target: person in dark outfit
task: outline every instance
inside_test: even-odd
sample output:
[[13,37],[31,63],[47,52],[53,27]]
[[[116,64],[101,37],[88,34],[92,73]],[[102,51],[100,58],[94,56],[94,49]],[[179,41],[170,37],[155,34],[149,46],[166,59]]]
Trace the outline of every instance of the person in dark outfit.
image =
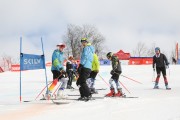
[[172,58],[172,63],[175,64],[177,63],[177,61],[173,56]]
[[[120,86],[119,81],[119,77],[122,72],[121,66],[119,60],[117,56],[113,55],[112,51],[111,53],[110,51],[107,55],[107,58],[112,61],[112,69],[110,73],[112,75],[109,81],[110,85],[110,93],[107,94],[106,97],[115,97],[113,96],[117,97],[116,96],[118,97],[123,96],[122,89]],[[115,82],[117,90],[117,93],[115,93],[114,86],[113,87],[113,82]]]
[[79,88],[79,90],[81,97],[78,99],[81,100],[88,101],[90,98],[90,91],[88,86],[87,85],[86,81],[90,74],[91,73],[92,65],[94,51],[94,47],[90,45],[92,44],[88,43],[87,38],[83,38],[82,37],[81,42],[83,46],[82,54],[81,55],[80,64],[78,68],[79,77],[77,81],[77,83],[76,83]]
[[73,58],[71,55],[68,59],[68,60],[66,64],[66,72],[67,74],[69,79],[67,85],[67,89],[74,89],[72,86],[73,74],[74,70],[73,72]]
[[169,66],[169,63],[165,55],[161,53],[160,52],[160,48],[158,47],[155,48],[155,53],[156,53],[153,57],[153,71],[154,69],[154,72],[156,67],[157,77],[155,81],[155,84],[154,89],[158,89],[159,87],[158,85],[161,73],[162,72],[164,80],[164,81],[166,88],[167,89],[171,89],[168,87],[168,83],[166,75],[166,68],[170,67]]

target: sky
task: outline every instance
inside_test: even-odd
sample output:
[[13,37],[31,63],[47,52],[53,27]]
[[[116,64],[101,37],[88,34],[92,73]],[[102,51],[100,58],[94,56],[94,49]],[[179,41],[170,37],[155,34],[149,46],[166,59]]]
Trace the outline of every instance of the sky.
[[136,49],[138,41],[145,44],[147,48],[151,47],[153,43],[154,44],[159,47],[169,55],[175,46],[175,43],[180,41],[180,0],[50,0],[0,0],[0,48],[0,56],[6,55],[14,57],[19,57],[20,47],[20,37],[22,37],[23,43],[22,52],[25,53],[42,54],[41,47],[41,43],[40,39],[42,36],[44,45],[45,53],[47,60],[51,60],[51,55],[54,49],[56,49],[56,44],[62,42],[62,38],[66,31],[68,24],[72,24],[81,26],[86,24],[95,26],[98,30],[105,38],[106,40],[104,44],[107,49],[112,52],[116,52],[121,49],[127,52],[133,53],[131,52]]

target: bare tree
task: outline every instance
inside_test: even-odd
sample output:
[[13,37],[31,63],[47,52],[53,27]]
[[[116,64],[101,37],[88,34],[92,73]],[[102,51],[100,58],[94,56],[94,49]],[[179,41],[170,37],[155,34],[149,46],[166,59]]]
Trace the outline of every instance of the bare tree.
[[147,56],[149,57],[153,57],[155,53],[154,50],[155,52],[155,46],[156,48],[155,43],[153,43],[150,49],[147,50]]
[[67,47],[66,51],[65,52],[68,57],[71,53],[76,59],[79,59],[80,57],[80,53],[82,49],[81,44],[80,42],[81,38],[85,37],[89,39],[87,40],[92,43],[92,44],[95,48],[95,52],[99,55],[103,54],[103,47],[105,39],[102,34],[98,32],[97,28],[91,25],[84,25],[81,27],[82,26],[78,26],[70,24],[70,25],[67,26],[67,33],[64,35],[63,40],[66,43]]
[[139,43],[138,41],[137,46],[135,50],[133,50],[133,56],[140,57],[146,57],[147,55],[147,49],[144,43],[140,42]]

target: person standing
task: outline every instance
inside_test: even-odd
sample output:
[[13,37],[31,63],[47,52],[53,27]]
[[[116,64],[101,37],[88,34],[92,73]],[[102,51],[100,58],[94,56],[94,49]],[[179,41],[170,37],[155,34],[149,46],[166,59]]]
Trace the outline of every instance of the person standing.
[[154,89],[158,89],[159,87],[158,85],[161,73],[162,72],[164,80],[165,86],[167,90],[171,89],[170,87],[169,89],[168,82],[166,75],[166,68],[169,68],[169,63],[165,55],[161,53],[160,54],[160,49],[161,48],[157,47],[155,49],[155,55],[153,57],[153,70],[155,71],[156,68],[157,76],[155,82]]
[[99,61],[98,57],[96,53],[93,54],[93,55],[92,70],[88,79],[87,78],[87,83],[90,89],[91,94],[97,93],[97,91],[96,91],[94,86],[95,84],[95,79],[99,71],[100,64]]
[[78,68],[78,71],[79,77],[76,83],[79,88],[80,96],[81,97],[77,100],[81,100],[88,101],[90,98],[90,91],[88,86],[87,85],[86,81],[89,76],[91,72],[92,66],[93,57],[94,51],[94,47],[92,46],[91,45],[87,40],[87,38],[83,38],[82,37],[81,42],[83,46],[83,49],[81,55],[80,64]]
[[[109,93],[104,96],[109,97],[119,97],[124,95],[122,92],[122,88],[120,87],[119,78],[119,77],[122,72],[121,65],[117,56],[113,55],[113,54],[112,52],[108,52],[110,53],[106,53],[108,54],[106,55],[109,60],[112,61],[112,69],[110,73],[112,75],[109,81],[110,87],[110,93]],[[117,93],[115,93],[115,88],[113,84],[113,82],[115,82],[117,91]]]
[[68,76],[69,79],[67,85],[67,89],[75,89],[72,87],[72,83],[74,71],[74,67],[73,60],[74,59],[71,55],[68,59],[68,60],[66,64],[66,72]]
[[55,50],[54,51],[52,55],[52,62],[51,71],[53,75],[53,81],[52,83],[46,92],[46,94],[45,98],[48,99],[52,97],[52,95],[51,95],[54,88],[56,86],[58,81],[62,82],[61,83],[61,85],[57,93],[57,98],[62,98],[66,97],[64,95],[64,90],[67,85],[67,76],[63,66],[64,58],[63,51],[65,47],[65,44],[61,43],[59,44],[57,44],[57,49]]

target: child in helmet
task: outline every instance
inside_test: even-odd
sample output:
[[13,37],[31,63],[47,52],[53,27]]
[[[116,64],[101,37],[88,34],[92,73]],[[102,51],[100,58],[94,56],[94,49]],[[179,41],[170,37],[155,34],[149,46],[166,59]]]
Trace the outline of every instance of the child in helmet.
[[158,47],[155,48],[155,53],[156,53],[153,57],[153,69],[155,72],[155,64],[156,66],[157,77],[156,79],[154,89],[158,89],[159,87],[158,85],[161,73],[160,75],[161,71],[162,72],[164,80],[164,81],[166,88],[167,89],[171,89],[168,87],[168,83],[166,75],[166,68],[168,68],[169,63],[165,55],[161,53],[160,52],[160,48]]
[[[110,52],[107,54],[107,58],[111,61],[112,61],[112,69],[110,73],[112,75],[109,81],[110,85],[110,93],[109,93],[105,96],[110,97],[118,96],[117,97],[123,96],[122,89],[120,86],[119,81],[119,77],[122,72],[121,66],[118,58],[116,58],[118,57],[112,54],[114,53]],[[117,90],[117,93],[115,93],[115,91],[114,87],[113,82],[115,82]]]

